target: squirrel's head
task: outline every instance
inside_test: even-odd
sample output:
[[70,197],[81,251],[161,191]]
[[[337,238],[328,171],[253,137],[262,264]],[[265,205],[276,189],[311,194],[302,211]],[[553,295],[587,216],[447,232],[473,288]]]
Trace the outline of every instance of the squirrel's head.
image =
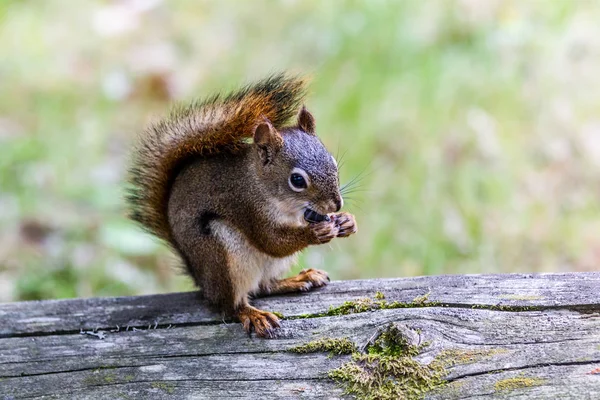
[[335,160],[315,134],[315,119],[303,106],[298,115],[296,125],[278,130],[266,119],[258,125],[254,133],[254,144],[257,161],[258,176],[262,183],[262,189],[270,191],[269,196],[275,199],[277,210],[292,220],[303,221],[304,211],[311,210],[321,214],[326,214],[339,211],[343,204],[339,186],[338,168]]

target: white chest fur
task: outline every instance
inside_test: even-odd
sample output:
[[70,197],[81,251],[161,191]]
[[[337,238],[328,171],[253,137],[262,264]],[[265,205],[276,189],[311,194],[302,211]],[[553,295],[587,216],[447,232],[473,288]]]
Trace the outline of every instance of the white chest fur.
[[211,224],[211,230],[218,239],[224,244],[230,257],[228,261],[230,264],[231,278],[234,289],[235,304],[236,306],[245,300],[248,294],[256,292],[259,288],[261,282],[267,282],[274,278],[279,278],[290,269],[296,259],[295,255],[282,258],[275,258],[261,252],[250,244],[243,234],[232,226],[220,221],[213,221]]

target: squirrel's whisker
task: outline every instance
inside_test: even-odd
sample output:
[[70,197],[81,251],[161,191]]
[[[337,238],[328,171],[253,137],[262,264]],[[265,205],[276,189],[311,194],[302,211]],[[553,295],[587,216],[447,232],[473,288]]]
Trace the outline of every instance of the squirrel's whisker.
[[366,177],[363,170],[363,172],[360,173],[351,180],[342,186],[340,189],[342,191],[348,188],[350,188],[360,183]]
[[370,163],[368,167],[367,167],[348,182],[340,187],[341,192],[347,188],[350,188],[358,184],[373,173],[376,170],[369,170],[370,168]]
[[347,153],[347,148],[342,154],[340,158],[338,159],[336,155],[336,158],[338,166],[338,170],[339,172],[345,163],[345,156]]
[[360,187],[358,187],[343,193],[344,199],[348,194],[365,193],[373,193],[373,191],[368,189],[363,189]]

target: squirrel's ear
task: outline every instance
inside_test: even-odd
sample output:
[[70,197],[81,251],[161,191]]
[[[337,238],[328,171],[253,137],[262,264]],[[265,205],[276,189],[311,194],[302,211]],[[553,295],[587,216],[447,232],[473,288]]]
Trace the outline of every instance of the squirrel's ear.
[[298,128],[311,135],[315,135],[315,120],[311,113],[307,110],[305,106],[303,106],[300,111],[298,115],[297,122]]
[[283,145],[283,139],[279,132],[274,128],[269,120],[266,117],[256,128],[254,134],[254,141],[264,165],[270,163],[276,153]]

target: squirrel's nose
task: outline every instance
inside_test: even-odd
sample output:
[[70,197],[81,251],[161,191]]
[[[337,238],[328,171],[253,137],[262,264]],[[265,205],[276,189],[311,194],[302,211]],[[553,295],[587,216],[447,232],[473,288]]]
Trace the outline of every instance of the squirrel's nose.
[[340,195],[340,197],[335,198],[336,211],[335,209],[336,212],[340,211],[343,205],[343,200]]

